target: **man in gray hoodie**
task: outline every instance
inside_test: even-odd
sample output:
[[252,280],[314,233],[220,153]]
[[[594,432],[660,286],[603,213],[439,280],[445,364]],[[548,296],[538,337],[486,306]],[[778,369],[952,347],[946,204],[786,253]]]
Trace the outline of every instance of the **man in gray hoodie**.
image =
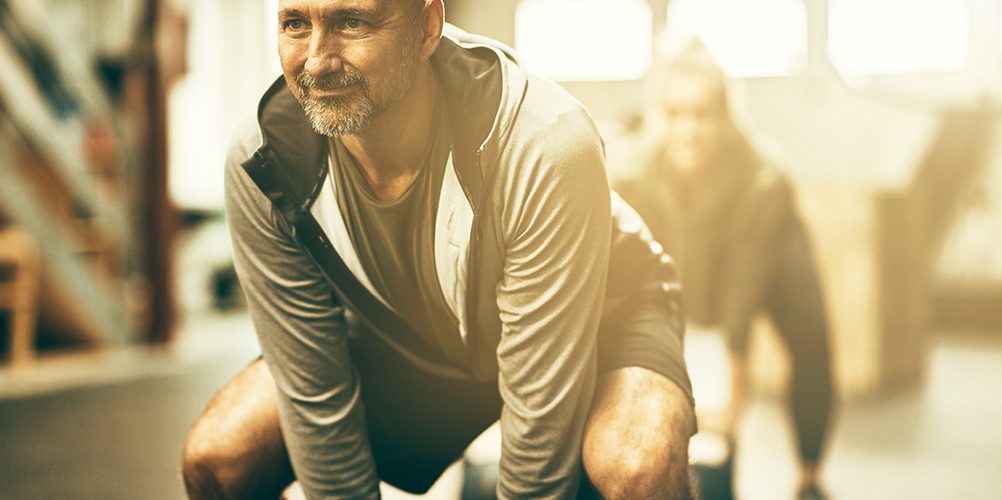
[[257,123],[240,133],[230,149],[226,170],[226,205],[238,273],[264,354],[216,395],[190,432],[184,448],[184,479],[192,498],[275,497],[295,478],[310,498],[377,498],[379,479],[411,492],[424,492],[482,430],[500,418],[502,441],[498,496],[502,498],[569,498],[599,494],[608,498],[688,498],[687,445],[694,428],[691,392],[682,354],[683,323],[675,267],[633,211],[608,189],[601,140],[585,109],[558,86],[525,71],[508,47],[445,25],[442,0],[280,0],[279,48],[284,74],[261,99]]

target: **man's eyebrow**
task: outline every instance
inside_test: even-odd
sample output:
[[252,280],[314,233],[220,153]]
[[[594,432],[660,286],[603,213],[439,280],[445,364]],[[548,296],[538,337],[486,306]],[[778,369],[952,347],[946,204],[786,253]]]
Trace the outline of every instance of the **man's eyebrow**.
[[353,8],[339,8],[334,11],[333,16],[337,18],[352,17],[373,17],[379,14],[380,9],[376,8],[367,9],[363,8],[351,7]]
[[303,17],[306,15],[300,9],[296,8],[286,8],[279,11],[279,18],[281,19],[293,17]]
[[[376,17],[382,10],[374,7],[370,9],[353,7],[347,8],[340,8],[327,15],[335,18],[356,17]],[[291,7],[280,10],[279,15],[279,19],[284,19],[294,17],[309,17],[309,15],[299,8]]]

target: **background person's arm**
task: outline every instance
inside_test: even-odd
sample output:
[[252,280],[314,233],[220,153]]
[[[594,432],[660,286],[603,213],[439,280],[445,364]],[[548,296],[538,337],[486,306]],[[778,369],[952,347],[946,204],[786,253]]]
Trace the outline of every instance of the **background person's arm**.
[[[518,178],[511,181],[504,217],[506,248],[505,274],[496,292],[503,328],[497,354],[500,368],[499,385],[504,404],[501,417],[502,451],[498,494],[500,498],[573,498],[578,485],[583,432],[594,390],[596,371],[596,336],[602,309],[610,243],[611,219],[609,190],[604,171],[602,152],[596,139],[588,136],[547,145],[545,151],[524,151]],[[551,133],[562,138],[580,125],[557,123]]]
[[271,205],[239,164],[252,154],[257,142],[252,140],[231,146],[226,165],[226,210],[233,244],[236,269],[261,346],[264,357],[277,385],[280,417],[283,434],[297,478],[308,498],[332,497],[363,498],[378,496],[378,480],[367,437],[358,381],[349,356],[343,308],[336,303],[316,266],[294,241],[289,227],[272,209]]
[[759,174],[754,181],[749,194],[738,206],[730,227],[720,229],[730,232],[726,238],[722,261],[718,263],[722,268],[721,278],[724,282],[713,287],[721,290],[719,309],[722,327],[728,337],[732,351],[741,354],[746,351],[751,323],[757,313],[763,311],[770,281],[778,265],[783,265],[779,260],[779,245],[783,231],[787,229],[792,219],[792,193],[788,182],[775,171],[767,170]]

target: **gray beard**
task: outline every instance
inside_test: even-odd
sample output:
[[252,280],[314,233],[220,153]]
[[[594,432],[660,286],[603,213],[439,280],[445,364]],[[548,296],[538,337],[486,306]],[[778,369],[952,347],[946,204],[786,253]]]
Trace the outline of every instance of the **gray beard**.
[[[370,96],[368,82],[363,76],[356,74],[343,74],[318,80],[305,73],[297,77],[296,81],[302,93],[300,101],[305,113],[313,128],[318,134],[330,137],[334,136],[355,134],[363,130],[382,109],[377,110]],[[311,91],[315,88],[331,89],[356,85],[362,96],[353,95],[337,96],[314,96]]]
[[371,101],[366,94],[361,99],[348,97],[319,97],[307,96],[302,99],[302,104],[306,115],[312,126],[317,133],[328,137],[357,134],[369,125],[376,113]]

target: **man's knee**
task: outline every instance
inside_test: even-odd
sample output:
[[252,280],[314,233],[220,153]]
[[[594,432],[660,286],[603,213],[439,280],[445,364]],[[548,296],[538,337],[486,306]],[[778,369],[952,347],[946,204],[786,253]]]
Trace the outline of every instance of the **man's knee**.
[[605,499],[692,499],[692,490],[689,479],[687,453],[683,444],[681,449],[661,439],[648,443],[625,442],[611,433],[592,433],[587,437],[583,451],[584,467],[590,481]]
[[656,498],[663,499],[690,498],[687,449],[691,426],[692,412],[688,399],[674,384],[658,374],[640,368],[626,368],[609,373],[601,380],[585,435],[583,450],[583,462],[590,481],[605,498]]
[[586,460],[585,468],[591,482],[605,499],[654,499],[687,498],[689,488],[687,477],[676,478],[672,467],[658,461],[656,457],[644,456],[639,453],[625,450],[611,450],[598,456],[591,456]]
[[240,470],[237,450],[233,450],[211,433],[203,421],[198,421],[190,430],[182,450],[182,476],[189,498],[197,499],[233,498],[246,482],[248,473]]
[[240,373],[212,399],[188,433],[182,451],[182,477],[189,496],[194,499],[207,498],[275,498],[294,479],[279,427],[274,385],[266,366],[259,360]]
[[218,459],[212,456],[211,450],[199,443],[189,434],[182,451],[182,463],[181,472],[185,488],[190,498],[201,498],[224,497],[221,485],[217,478],[218,474],[216,470],[219,463]]

